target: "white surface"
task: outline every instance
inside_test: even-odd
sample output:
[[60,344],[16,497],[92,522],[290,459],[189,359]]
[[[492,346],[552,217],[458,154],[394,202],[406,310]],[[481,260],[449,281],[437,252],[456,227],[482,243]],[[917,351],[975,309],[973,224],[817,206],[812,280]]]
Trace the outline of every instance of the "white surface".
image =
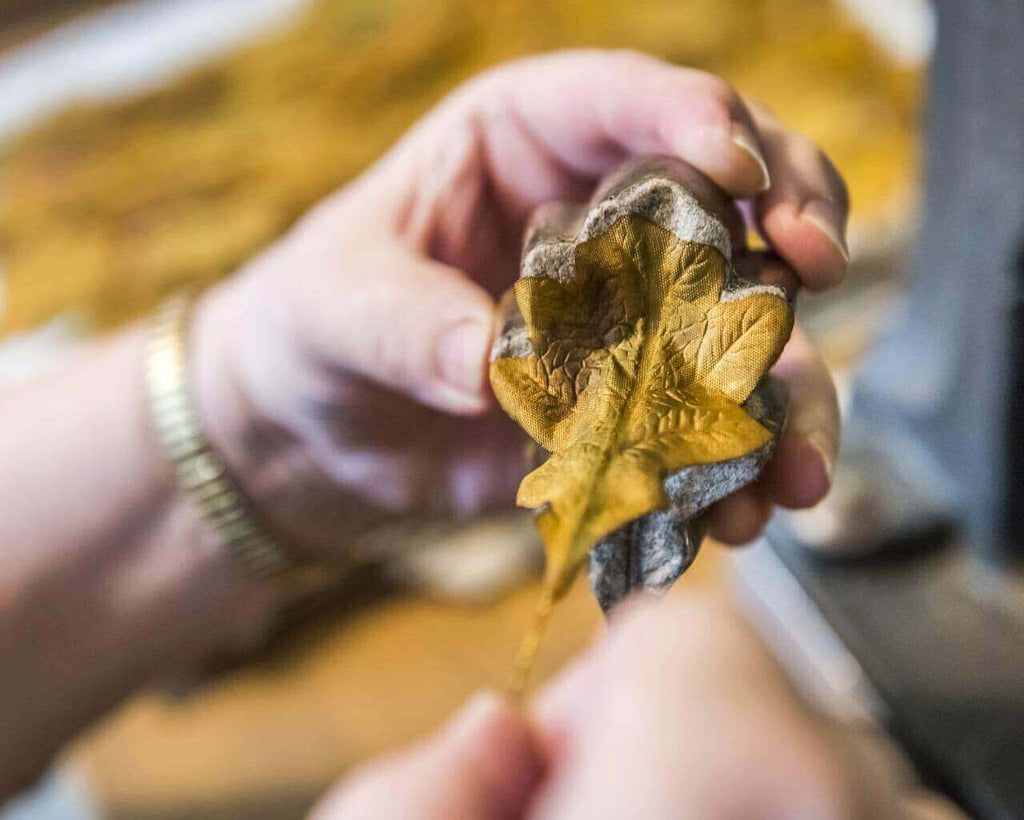
[[0,59],[0,140],[7,137],[73,101],[122,95],[154,85],[280,24],[305,4],[308,0],[140,0],[78,18]]
[[824,712],[845,725],[880,726],[885,722],[886,707],[857,659],[842,642],[816,606],[765,540],[761,539],[756,545],[728,553],[735,583],[749,619],[806,698]]

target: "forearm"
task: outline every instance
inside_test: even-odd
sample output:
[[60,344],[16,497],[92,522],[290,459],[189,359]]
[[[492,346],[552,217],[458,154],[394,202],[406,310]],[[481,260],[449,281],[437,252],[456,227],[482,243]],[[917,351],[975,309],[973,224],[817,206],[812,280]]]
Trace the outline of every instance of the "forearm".
[[0,397],[0,624],[0,799],[33,778],[69,737],[135,689],[162,673],[257,634],[269,608],[272,591],[232,565],[200,518],[176,490],[173,475],[148,428],[143,385],[144,333],[134,329],[86,350],[59,373]]

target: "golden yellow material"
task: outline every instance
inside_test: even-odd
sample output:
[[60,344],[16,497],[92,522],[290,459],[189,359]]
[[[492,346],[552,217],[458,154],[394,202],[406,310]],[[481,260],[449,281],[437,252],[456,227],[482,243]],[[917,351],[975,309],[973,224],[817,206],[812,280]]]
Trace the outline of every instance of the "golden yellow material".
[[230,272],[281,233],[316,200],[360,171],[457,82],[504,59],[560,47],[627,47],[721,74],[745,94],[768,103],[781,119],[820,142],[848,177],[860,224],[886,226],[914,186],[917,70],[897,68],[831,0],[496,0],[316,0],[289,29],[144,96],[68,112],[26,135],[0,156],[0,253],[8,280],[3,330],[24,330],[73,307],[104,327],[151,311],[163,298],[184,285],[209,283]]
[[608,231],[575,247],[575,277],[567,283],[541,276],[521,278],[515,285],[515,296],[533,348],[530,355],[496,359],[491,366],[491,380],[502,407],[552,456],[523,480],[517,498],[519,505],[541,510],[536,521],[547,548],[546,592],[537,617],[543,623],[552,602],[564,593],[596,541],[630,521],[669,504],[662,485],[666,475],[689,466],[734,459],[765,446],[772,435],[741,406],[782,351],[793,325],[792,309],[776,289],[741,291],[721,298],[729,264],[718,249],[684,240],[637,214],[620,217]]

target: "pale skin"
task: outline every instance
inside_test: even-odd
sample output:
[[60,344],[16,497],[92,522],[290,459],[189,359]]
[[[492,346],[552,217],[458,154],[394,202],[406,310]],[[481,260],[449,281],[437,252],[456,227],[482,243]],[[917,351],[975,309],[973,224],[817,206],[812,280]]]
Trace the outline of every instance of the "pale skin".
[[[336,546],[393,517],[439,513],[464,516],[510,503],[522,473],[522,437],[495,407],[485,379],[495,297],[514,280],[524,220],[535,205],[558,198],[584,198],[601,175],[632,154],[673,154],[691,163],[739,201],[776,256],[765,262],[810,292],[836,286],[846,273],[847,196],[840,176],[815,144],[744,101],[719,78],[626,52],[557,53],[499,67],[456,90],[360,178],[312,210],[291,232],[200,301],[192,335],[196,404],[209,438],[225,456],[259,513],[298,555],[331,562]],[[0,796],[9,795],[38,776],[66,740],[135,690],[217,652],[240,650],[259,639],[281,596],[273,583],[254,580],[225,557],[215,538],[181,495],[147,427],[142,389],[143,332],[137,326],[91,346],[59,372],[0,397],[0,533],[0,644],[5,670],[0,681]],[[713,514],[714,535],[730,544],[749,541],[759,533],[775,505],[805,508],[826,495],[838,442],[835,388],[813,347],[797,332],[775,369],[791,386],[792,414],[774,459],[761,482],[721,502]],[[569,798],[548,796],[538,817],[591,816]],[[814,735],[794,705],[778,725]],[[570,707],[551,706],[543,720],[571,728]],[[473,726],[514,719],[493,704]],[[734,749],[714,747],[723,768]],[[319,817],[363,816],[324,808]],[[726,818],[710,810],[685,816]],[[593,743],[613,742],[594,729]],[[441,817],[397,811],[388,816]],[[650,743],[664,729],[654,721]]]
[[965,820],[947,801],[921,789],[900,754],[878,733],[841,728],[806,706],[762,644],[731,605],[719,596],[693,596],[659,603],[633,601],[613,620],[608,634],[541,695],[526,715],[487,692],[476,697],[442,729],[416,746],[356,770],[321,801],[309,820],[450,820],[622,820],[791,820]]

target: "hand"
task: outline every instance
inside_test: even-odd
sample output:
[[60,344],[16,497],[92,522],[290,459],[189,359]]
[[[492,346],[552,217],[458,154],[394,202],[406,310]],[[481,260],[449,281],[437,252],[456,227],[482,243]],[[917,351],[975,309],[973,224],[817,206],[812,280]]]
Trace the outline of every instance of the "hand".
[[[748,108],[727,84],[713,76],[631,53],[580,51],[533,58],[494,69],[455,91],[364,175],[314,209],[292,231],[203,303],[197,322],[199,404],[212,436],[266,517],[292,542],[320,556],[341,540],[394,515],[465,515],[510,502],[523,471],[521,434],[495,408],[485,379],[495,297],[515,280],[524,221],[535,206],[550,199],[585,199],[598,178],[630,154],[675,154],[705,173],[733,197],[747,200],[750,219],[778,255],[773,262],[814,292],[837,284],[848,267],[843,237],[848,204],[843,182],[819,149],[760,110]],[[802,507],[816,503],[827,492],[838,432],[835,393],[826,370],[798,332],[775,370],[790,382],[793,407],[776,459],[759,483],[723,501],[714,518],[717,536],[732,543],[751,540],[765,523],[773,503]]]
[[491,820],[517,818],[532,820],[597,820],[619,818],[720,820],[773,818],[951,820],[963,817],[943,800],[919,790],[903,758],[878,737],[859,736],[810,711],[755,636],[727,605],[716,599],[693,600],[636,605],[613,624],[610,636],[587,654],[542,697],[530,721],[494,696],[478,696],[453,722],[419,746],[383,762],[372,763],[342,783],[315,809],[311,820],[362,820],[368,818]]

